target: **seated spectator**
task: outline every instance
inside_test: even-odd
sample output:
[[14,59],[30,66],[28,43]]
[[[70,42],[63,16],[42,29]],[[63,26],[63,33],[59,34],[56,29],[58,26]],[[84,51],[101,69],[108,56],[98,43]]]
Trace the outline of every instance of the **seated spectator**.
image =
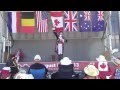
[[78,79],[84,79],[86,75],[84,71],[85,70],[81,70],[76,74],[78,75]]
[[9,57],[7,61],[6,60],[6,65],[3,69],[1,73],[1,78],[3,79],[8,78],[8,75],[11,80],[13,76],[17,73],[18,73],[19,69],[18,71],[17,64],[15,62],[15,58],[12,54],[10,55],[9,56]]
[[84,68],[84,73],[85,71],[86,77],[83,79],[100,79],[98,75],[99,75],[99,70],[93,65],[89,65]]
[[77,76],[73,69],[74,65],[73,65],[71,60],[67,57],[64,57],[60,62],[60,64],[58,66],[59,69],[58,70],[56,73],[52,74],[51,79],[77,79]]
[[3,68],[1,72],[1,79],[10,79],[11,74],[10,73],[10,67],[7,67],[7,66]]
[[95,64],[96,68],[98,68],[99,72],[99,77],[102,79],[112,79],[113,75],[114,77],[115,69],[114,68],[110,66],[110,65],[107,61],[105,57],[102,55],[101,55],[97,58],[95,59],[99,62]]
[[32,74],[20,73],[21,72],[17,73],[14,77],[14,79],[34,79],[34,78]]
[[46,75],[48,71],[46,67],[44,67],[46,66],[40,63],[41,59],[40,55],[36,55],[34,58],[35,63],[34,64],[30,66],[28,73],[33,75],[34,79],[45,79],[46,77]]
[[119,67],[120,65],[120,51],[115,53],[114,54],[114,59],[112,61],[115,65]]
[[[114,59],[111,61],[114,63],[115,67],[116,67],[114,71],[116,72],[113,74],[111,79],[120,79],[120,67],[119,69],[120,65],[120,51],[115,53],[114,54]],[[112,68],[113,70],[113,67]]]

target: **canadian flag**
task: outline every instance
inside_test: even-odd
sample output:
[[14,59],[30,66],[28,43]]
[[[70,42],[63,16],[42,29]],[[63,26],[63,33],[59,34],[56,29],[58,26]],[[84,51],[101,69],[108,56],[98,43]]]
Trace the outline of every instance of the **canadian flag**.
[[108,63],[106,62],[98,62],[98,67],[99,71],[108,71]]
[[50,11],[51,19],[53,24],[53,28],[54,26],[56,31],[57,32],[63,31],[63,11]]

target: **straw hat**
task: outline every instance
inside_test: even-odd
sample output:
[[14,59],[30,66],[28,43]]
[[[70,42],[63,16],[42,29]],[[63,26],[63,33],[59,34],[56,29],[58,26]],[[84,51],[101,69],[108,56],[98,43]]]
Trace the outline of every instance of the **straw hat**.
[[40,61],[41,59],[40,55],[36,55],[34,58],[34,61]]
[[71,61],[68,57],[64,57],[60,62],[61,65],[68,65],[72,64],[72,59]]
[[99,62],[103,62],[107,61],[103,55],[101,55],[97,58],[95,59]]
[[99,70],[93,65],[89,65],[85,67],[84,70],[85,73],[90,76],[95,76],[99,75]]

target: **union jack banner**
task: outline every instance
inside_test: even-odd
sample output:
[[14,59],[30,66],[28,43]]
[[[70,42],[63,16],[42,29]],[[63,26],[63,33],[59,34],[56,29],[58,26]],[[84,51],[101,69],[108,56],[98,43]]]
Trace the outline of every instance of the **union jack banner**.
[[104,20],[103,15],[104,17],[104,11],[98,11],[98,21],[100,21]]
[[89,11],[84,11],[84,16],[85,20],[84,18],[85,21],[90,21],[91,19],[91,12]]
[[69,32],[74,31],[78,31],[77,26],[77,11],[64,11],[64,20],[65,26],[64,31],[71,31]]

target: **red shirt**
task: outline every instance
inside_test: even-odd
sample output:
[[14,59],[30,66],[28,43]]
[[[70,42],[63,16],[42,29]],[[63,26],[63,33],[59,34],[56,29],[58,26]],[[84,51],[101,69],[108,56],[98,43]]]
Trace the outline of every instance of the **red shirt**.
[[10,74],[9,70],[2,70],[1,73],[1,79],[7,79],[5,78],[10,77],[11,74]]

